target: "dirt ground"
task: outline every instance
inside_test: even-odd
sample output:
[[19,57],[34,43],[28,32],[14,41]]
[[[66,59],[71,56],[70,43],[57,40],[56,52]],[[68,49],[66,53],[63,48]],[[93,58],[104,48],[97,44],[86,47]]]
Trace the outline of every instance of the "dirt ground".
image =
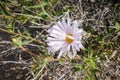
[[[33,65],[33,60],[31,56],[24,51],[19,48],[16,48],[12,46],[12,42],[11,37],[13,35],[0,30],[0,80],[32,80],[35,75],[34,75],[32,70],[31,69],[32,63]],[[83,12],[86,13],[86,23],[83,24],[86,26],[93,26],[94,30],[97,31],[102,31],[103,24],[104,26],[113,27],[114,25],[114,21],[116,21],[120,23],[120,18],[117,16],[120,16],[120,1],[118,0],[101,0],[103,1],[97,0],[89,0],[87,1],[83,0],[82,3]],[[45,66],[45,67],[43,71],[39,77],[40,78],[35,80],[85,80],[85,74],[83,70],[76,72],[73,74],[74,71],[72,65],[70,61],[68,61],[64,63],[60,63],[56,61],[57,62],[51,62]],[[112,58],[108,59],[107,58],[102,62],[98,63],[98,66],[101,71],[102,72],[97,74],[99,80],[120,80],[120,45],[119,43],[118,49],[113,52],[110,56]],[[57,10],[61,10],[62,9],[62,5],[60,4],[65,4],[73,6],[73,5],[79,6],[79,4],[77,4],[77,0],[66,0],[64,1],[59,2],[55,5],[57,6],[56,8]],[[25,45],[23,46],[25,47],[32,52],[36,54],[39,52],[43,53],[42,52],[39,48],[39,45],[36,43],[32,42],[31,44]],[[28,27],[32,24],[29,23],[26,23],[26,24],[19,25],[17,29],[21,29],[24,27],[22,26],[27,26],[28,30],[30,31],[33,38],[36,33],[32,32],[34,31],[41,31],[36,28],[32,28]],[[2,20],[0,20],[0,28],[6,29],[2,22]],[[78,63],[82,64],[81,60],[77,60],[76,63]],[[79,15],[79,10],[78,12],[76,8],[75,14]],[[93,21],[92,21],[88,19],[93,19]],[[103,23],[100,22],[102,21]],[[115,8],[116,6],[116,10]],[[113,57],[114,55],[114,59]]]

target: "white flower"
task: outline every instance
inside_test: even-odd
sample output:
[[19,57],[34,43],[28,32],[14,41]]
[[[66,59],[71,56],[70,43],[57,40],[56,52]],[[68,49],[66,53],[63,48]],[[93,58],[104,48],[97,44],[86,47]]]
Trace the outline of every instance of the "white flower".
[[76,20],[72,21],[69,16],[69,14],[65,17],[63,17],[61,21],[59,21],[48,30],[49,36],[47,39],[47,42],[49,43],[47,43],[49,47],[48,48],[49,51],[54,54],[56,51],[59,51],[58,59],[59,58],[62,56],[66,57],[65,56],[67,55],[71,58],[75,57],[75,56],[78,50],[79,52],[81,48],[82,49],[85,49],[82,44],[81,42],[82,38],[82,35],[87,33],[82,29],[77,28],[82,24],[83,20]]

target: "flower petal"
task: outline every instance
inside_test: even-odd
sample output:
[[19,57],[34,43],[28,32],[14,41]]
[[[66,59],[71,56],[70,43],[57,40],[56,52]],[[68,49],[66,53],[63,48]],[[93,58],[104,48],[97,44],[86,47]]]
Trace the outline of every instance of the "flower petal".
[[85,49],[81,42],[80,41],[76,41],[77,46],[81,49],[84,50]]
[[70,52],[69,51],[68,56],[72,59],[73,58],[73,54]]
[[66,35],[62,34],[62,33],[55,30],[53,30],[49,35],[52,37],[60,39],[65,39]]
[[[51,47],[51,49],[52,51],[51,52],[55,52],[58,51],[65,44],[65,42],[57,42],[56,44],[55,42],[52,43],[52,42],[48,43],[49,47]],[[53,44],[54,43],[54,44]]]
[[64,44],[60,51],[60,52],[57,58],[59,59],[60,57],[65,55],[67,52],[68,44]]
[[62,34],[66,34],[65,33],[60,27],[61,26],[55,25],[53,27],[54,31],[55,30],[62,33]]
[[76,20],[74,21],[73,22],[73,26],[72,24],[73,29],[73,33],[75,33],[78,29],[79,26],[81,26],[81,22],[82,24],[83,20]]

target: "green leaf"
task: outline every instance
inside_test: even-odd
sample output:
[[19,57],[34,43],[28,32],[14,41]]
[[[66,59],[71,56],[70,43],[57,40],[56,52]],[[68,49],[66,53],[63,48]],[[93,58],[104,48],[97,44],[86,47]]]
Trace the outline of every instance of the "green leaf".
[[115,24],[115,27],[118,31],[120,29],[120,25],[117,21]]
[[37,15],[40,17],[45,18],[43,19],[48,19],[48,16],[43,12],[41,12]]
[[51,0],[51,2],[54,6],[56,4],[58,0]]
[[44,1],[39,4],[32,6],[28,7],[31,8],[37,9],[43,7],[44,7],[48,5],[47,2]]

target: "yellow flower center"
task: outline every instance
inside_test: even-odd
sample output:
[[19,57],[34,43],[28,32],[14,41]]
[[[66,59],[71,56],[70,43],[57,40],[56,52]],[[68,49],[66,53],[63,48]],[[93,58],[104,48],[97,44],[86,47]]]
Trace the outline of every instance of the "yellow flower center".
[[71,37],[74,36],[72,34],[68,34],[65,39],[68,43],[74,42],[72,41],[75,40]]

